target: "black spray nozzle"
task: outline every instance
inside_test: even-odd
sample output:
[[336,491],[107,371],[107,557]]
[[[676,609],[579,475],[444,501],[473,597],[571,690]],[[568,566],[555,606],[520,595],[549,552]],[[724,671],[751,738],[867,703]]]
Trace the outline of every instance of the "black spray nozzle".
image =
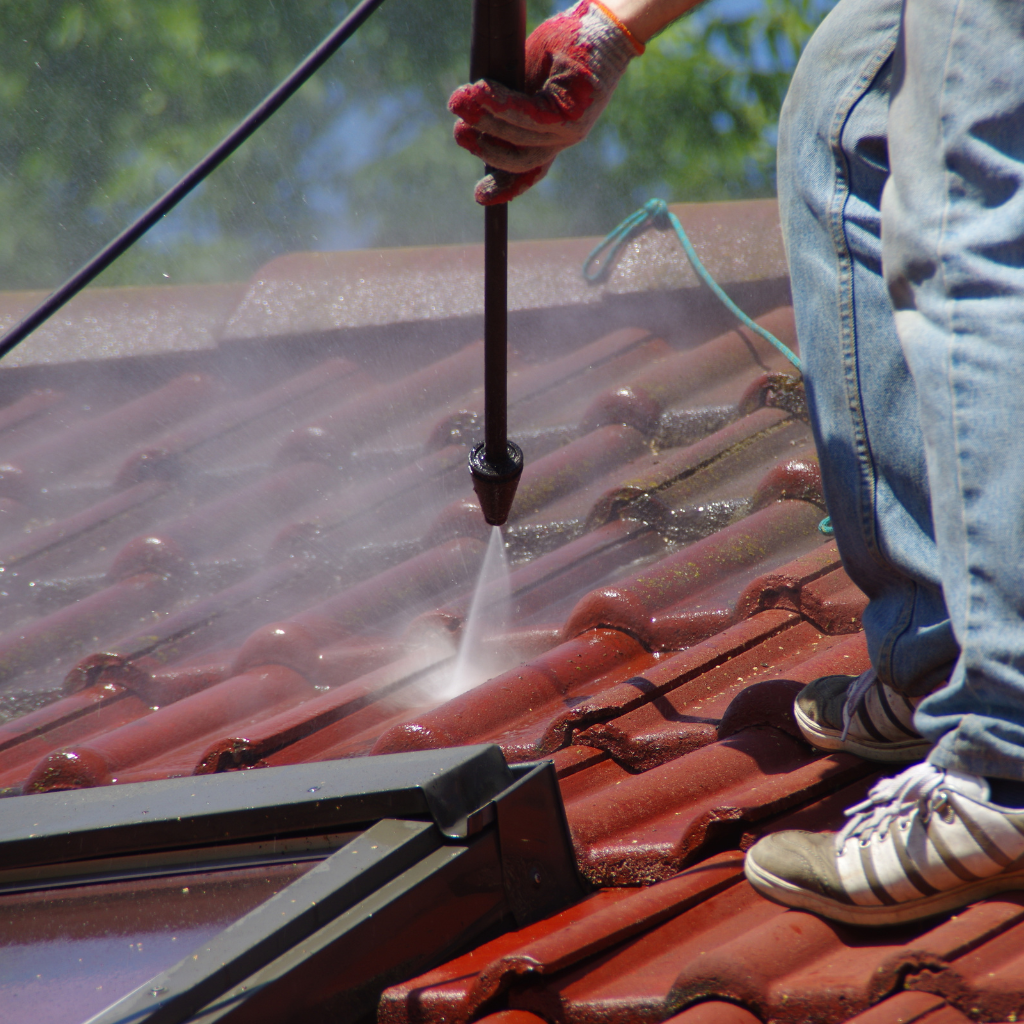
[[501,526],[507,521],[523,468],[523,453],[516,443],[507,440],[505,458],[497,460],[490,460],[484,442],[473,448],[469,456],[469,467],[472,475],[473,483],[485,520],[492,526]]

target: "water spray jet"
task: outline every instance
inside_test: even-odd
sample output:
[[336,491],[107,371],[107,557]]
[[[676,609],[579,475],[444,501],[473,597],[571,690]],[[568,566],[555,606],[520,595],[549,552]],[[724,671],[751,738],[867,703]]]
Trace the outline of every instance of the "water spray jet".
[[[522,450],[507,438],[507,266],[508,220],[507,203],[485,206],[484,271],[484,441],[472,450],[468,459],[474,487],[486,521],[493,526],[501,526],[507,521],[523,466]],[[471,82],[486,78],[521,92],[525,82],[525,0],[474,0],[470,72]]]
[[512,603],[510,570],[501,529],[492,527],[487,550],[482,563],[479,576],[462,625],[460,642],[451,678],[446,690],[446,700],[472,688],[509,667],[504,657],[495,647],[507,634],[511,625]]

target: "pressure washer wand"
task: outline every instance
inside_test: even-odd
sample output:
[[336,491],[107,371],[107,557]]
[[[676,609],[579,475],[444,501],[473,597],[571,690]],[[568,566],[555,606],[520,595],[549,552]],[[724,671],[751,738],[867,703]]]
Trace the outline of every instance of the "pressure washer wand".
[[[508,213],[506,204],[485,206],[484,257],[484,441],[471,451],[469,461],[474,487],[486,521],[492,525],[503,525],[507,520],[523,467],[522,450],[507,438],[507,281]],[[525,75],[525,0],[473,0],[470,79],[488,78],[514,89],[523,90]]]

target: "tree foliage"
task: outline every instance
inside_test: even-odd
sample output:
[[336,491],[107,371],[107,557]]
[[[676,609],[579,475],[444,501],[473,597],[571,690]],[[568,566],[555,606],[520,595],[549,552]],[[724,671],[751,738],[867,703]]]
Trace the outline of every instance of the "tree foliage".
[[[345,12],[336,0],[45,0],[0,0],[0,288],[53,286],[85,260],[204,154],[329,31]],[[266,126],[145,242],[104,275],[103,283],[243,277],[271,255],[284,250],[374,244],[426,244],[479,238],[481,218],[469,195],[480,166],[452,143],[445,98],[466,75],[470,0],[389,0],[356,37]],[[678,201],[772,194],[775,122],[795,58],[829,0],[763,0],[746,13],[731,14],[716,0],[662,34],[632,66],[591,140],[560,158],[548,180],[512,206],[512,231],[521,236],[603,231],[653,193]],[[530,0],[533,24],[551,12],[547,2]]]

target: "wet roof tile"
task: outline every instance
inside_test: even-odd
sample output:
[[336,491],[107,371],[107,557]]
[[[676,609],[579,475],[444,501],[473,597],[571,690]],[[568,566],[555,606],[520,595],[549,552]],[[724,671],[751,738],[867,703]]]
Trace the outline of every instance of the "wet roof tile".
[[[0,790],[12,794],[495,741],[510,761],[553,759],[581,869],[595,890],[579,904],[519,932],[508,932],[384,995],[382,1024],[488,1021],[492,1024],[839,1022],[1006,1020],[1024,1011],[1024,911],[1016,895],[989,900],[942,922],[865,934],[767,903],[741,880],[742,849],[772,829],[835,827],[877,777],[878,768],[849,755],[824,756],[803,744],[790,712],[798,687],[819,675],[862,672],[868,661],[860,621],[865,602],[817,526],[826,513],[801,388],[786,360],[754,333],[732,327],[703,294],[669,239],[654,231],[630,245],[608,284],[589,291],[574,275],[592,240],[514,245],[510,421],[528,461],[504,538],[511,564],[509,615],[482,646],[488,669],[461,693],[454,686],[454,660],[489,535],[473,499],[464,458],[480,430],[482,349],[475,337],[479,253],[466,249],[288,256],[267,266],[244,288],[168,296],[108,294],[91,299],[118,330],[162,309],[174,338],[192,322],[199,334],[172,359],[131,356],[131,375],[106,351],[91,353],[103,372],[16,368],[4,377],[0,430]],[[772,204],[679,208],[711,269],[785,342],[796,342]],[[209,333],[227,320],[213,357]],[[141,352],[167,353],[163,343],[146,341]],[[183,301],[209,304],[178,316]]]
[[923,1024],[961,1024],[972,1019],[951,1006],[942,998],[931,994],[907,991],[890,997],[851,1019],[855,1024],[914,1024],[919,1021]]
[[[977,942],[997,960],[999,945],[1012,943],[1022,910],[1015,895],[972,907],[950,922],[886,930],[865,942],[865,932],[777,906],[758,897],[739,874],[737,854],[722,854],[645,889],[605,889],[570,911],[498,940],[385,993],[380,1018],[388,1024],[417,1020],[468,1020],[497,1003],[553,1021],[660,1021],[690,1003],[709,1000],[742,1006],[754,1019],[791,1022],[887,1021],[914,1020],[949,1006],[954,1010],[936,1019],[972,1019],[1005,1020],[1019,1008],[1020,980],[980,991],[970,988],[969,949]],[[875,1004],[872,1015],[856,1016]]]

